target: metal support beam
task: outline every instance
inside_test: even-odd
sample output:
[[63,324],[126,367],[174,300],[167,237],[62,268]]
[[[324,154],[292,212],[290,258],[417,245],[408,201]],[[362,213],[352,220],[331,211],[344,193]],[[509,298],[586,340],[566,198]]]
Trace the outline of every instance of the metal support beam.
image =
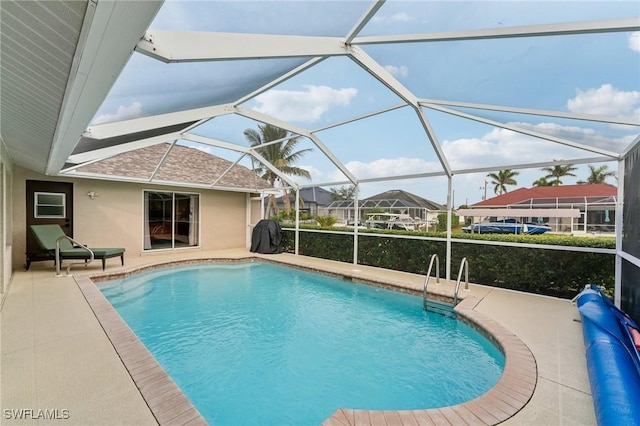
[[627,19],[586,21],[509,27],[430,33],[419,34],[360,37],[354,39],[352,44],[357,45],[400,43],[432,42],[474,40],[531,37],[603,33],[620,32],[631,32],[640,30],[640,25],[637,18],[625,18]]
[[326,56],[339,56],[347,54],[342,38],[286,35],[233,33],[210,32],[150,30],[146,32],[144,36],[137,44],[135,51],[166,63],[200,62],[204,61],[247,60],[277,58]]

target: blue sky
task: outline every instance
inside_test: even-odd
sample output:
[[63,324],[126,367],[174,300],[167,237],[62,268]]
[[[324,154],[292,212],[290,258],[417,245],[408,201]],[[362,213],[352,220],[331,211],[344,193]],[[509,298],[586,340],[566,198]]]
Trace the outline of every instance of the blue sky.
[[[363,50],[419,98],[467,102],[639,119],[640,115],[640,33],[617,33],[459,42],[417,43],[363,46]],[[212,63],[164,64],[135,53],[94,119],[95,124],[233,101],[245,87],[257,87],[303,59]],[[636,1],[535,1],[490,2],[486,1],[415,2],[388,1],[359,35],[405,34],[590,20],[640,17],[640,4]],[[307,1],[166,1],[150,29],[334,36],[344,36],[369,6],[371,2]],[[402,103],[398,98],[352,61],[342,57],[329,59],[242,105],[311,130]],[[317,133],[324,144],[360,179],[439,171],[443,170],[413,110],[407,107]],[[589,158],[597,155],[426,108],[424,109],[450,165],[455,169],[531,164],[543,161]],[[640,134],[638,127],[481,110],[457,109],[481,117],[608,150],[621,151]],[[363,198],[388,189],[402,189],[444,204],[447,186],[445,178],[425,178],[365,184],[361,189]],[[246,144],[242,132],[247,128],[257,128],[257,122],[235,117],[219,117],[193,132],[238,144]],[[297,164],[312,173],[312,183],[344,181],[344,175],[316,148]],[[455,205],[481,201],[486,173],[454,176]],[[544,173],[538,168],[520,170],[517,187],[528,187]],[[587,164],[562,183],[570,184],[587,178]],[[235,161],[237,154],[206,148],[210,152]],[[308,140],[301,140],[300,148],[314,147]],[[607,163],[610,169],[616,170],[616,163]]]

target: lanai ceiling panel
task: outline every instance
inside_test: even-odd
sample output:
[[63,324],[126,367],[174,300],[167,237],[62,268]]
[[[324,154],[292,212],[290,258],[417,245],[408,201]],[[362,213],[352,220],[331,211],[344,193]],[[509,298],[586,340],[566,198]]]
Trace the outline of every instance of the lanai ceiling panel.
[[187,110],[233,102],[306,62],[308,58],[205,62],[166,64],[135,52],[132,58],[93,119],[92,124],[103,124],[128,119]]
[[311,129],[318,129],[401,104],[403,100],[391,91],[361,67],[345,56],[329,57],[299,74],[273,87],[268,91],[242,105],[252,108],[281,120],[287,121]]
[[[385,2],[374,19],[361,31],[360,36],[395,35],[434,32],[450,32],[489,29],[499,27],[506,28],[516,26],[554,24],[564,22],[627,18],[638,14],[637,5],[630,1],[589,1],[585,2],[565,1],[455,1],[448,2],[436,1],[416,1],[395,0]],[[399,24],[395,26],[388,24],[394,22]]]
[[0,109],[0,126],[2,137],[10,150],[13,161],[26,167],[42,171],[49,154],[50,146],[61,110],[62,103],[87,6],[87,1],[36,2],[32,1],[0,1],[0,36],[1,40],[0,59],[1,90]]
[[[538,110],[531,110],[532,114],[516,113],[476,108],[465,108],[452,105],[442,105],[443,111],[447,110],[505,124],[555,137],[559,137],[592,147],[616,153],[622,152],[632,144],[634,140],[640,136],[640,117],[633,118],[634,111],[612,111],[616,116],[567,113],[567,117],[583,117],[584,119],[571,118],[543,115],[546,111],[539,111],[539,115],[532,113]],[[638,123],[633,125],[627,123]]]
[[[233,102],[305,63],[310,57],[252,59],[205,62],[164,64],[136,52],[123,71],[122,75],[94,118],[94,124],[114,121],[138,116],[159,114]],[[187,31],[200,32],[270,34],[343,37],[369,6],[367,2],[253,2],[249,9],[242,2],[166,2],[149,29],[149,36],[153,36],[154,31]],[[129,102],[132,97],[137,100]]]
[[224,1],[209,1],[185,2],[175,1],[167,2],[158,14],[151,28],[162,30],[179,30],[274,34],[314,36],[341,37],[348,33],[358,19],[362,17],[371,4],[367,1],[252,1],[249,8],[244,2]]
[[200,136],[222,141],[243,147],[249,147],[250,143],[244,135],[244,131],[250,129],[259,131],[259,126],[265,124],[253,119],[235,114],[226,114],[211,119],[189,130],[189,133]]
[[[640,62],[635,51],[629,48],[629,31],[609,34],[589,34],[537,37],[527,37],[395,44],[362,46],[378,62],[393,64],[406,70],[406,77],[400,81],[419,98],[562,111],[566,112],[568,102],[584,92],[609,85],[621,91],[639,90],[640,83],[636,77],[640,72]],[[544,90],[552,80],[554,91]]]
[[[441,165],[431,143],[419,121],[416,112],[412,107],[404,107],[342,125],[339,129],[331,128],[317,133],[331,151],[344,161],[348,169],[359,179],[375,178],[386,176],[390,177],[406,174],[437,173],[444,173]],[[402,132],[397,131],[401,128]]]
[[[284,178],[278,179],[278,184],[282,186],[313,186],[323,183],[330,183],[337,182],[345,184],[350,184],[351,182],[348,176],[340,170],[345,166],[340,162],[336,164],[331,162],[331,159],[323,152],[324,144],[320,143],[319,145],[307,137],[303,136],[298,136],[290,153],[296,156],[300,153],[298,160],[293,162],[291,166],[297,168],[304,170],[308,173],[308,177],[292,173]],[[268,161],[274,157],[273,153],[268,144],[264,147],[255,147],[251,150],[256,152],[254,167],[258,170],[261,175],[267,171],[267,164],[261,160],[261,157]],[[278,152],[283,150],[277,149]]]
[[[615,159],[606,156],[600,150],[590,151],[584,149],[572,140],[560,138],[563,135],[547,136],[540,134],[527,134],[524,128],[499,127],[494,125],[474,122],[470,131],[468,120],[438,111],[428,111],[427,115],[435,131],[440,137],[439,141],[452,169],[458,173],[476,169],[495,171],[500,169],[525,168],[528,164],[532,167],[538,167],[549,159],[569,161],[578,163],[598,159],[602,161]],[[449,129],[466,129],[458,133]],[[475,135],[469,138],[469,134]]]

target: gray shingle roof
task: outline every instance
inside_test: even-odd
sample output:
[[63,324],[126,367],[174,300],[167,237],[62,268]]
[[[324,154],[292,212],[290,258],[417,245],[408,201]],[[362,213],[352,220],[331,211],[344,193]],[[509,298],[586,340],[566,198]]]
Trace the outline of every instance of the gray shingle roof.
[[423,208],[432,211],[447,211],[445,206],[430,200],[425,199],[414,194],[401,190],[391,190],[366,198],[362,201],[381,201],[385,200],[392,201],[400,200],[408,207],[412,207]]
[[[358,201],[360,208],[384,208],[388,209],[395,208],[400,208],[423,209],[434,212],[446,211],[446,206],[437,203],[407,192],[402,190],[390,190]],[[338,200],[331,203],[328,208],[345,209],[352,209],[354,205],[354,200]]]
[[[236,188],[265,189],[273,188],[269,183],[244,166],[236,165],[229,161],[195,148],[178,145],[174,145],[154,177],[154,181],[162,181],[179,182],[187,184],[212,185],[222,174],[227,173],[215,184],[219,187]],[[144,179],[149,179],[153,174],[155,167],[169,149],[170,144],[159,144],[124,153],[78,168],[78,172],[89,173]]]
[[[304,187],[299,190],[299,195],[302,200],[306,203],[314,203],[320,206],[327,206],[332,203],[332,192],[325,189],[321,187]],[[291,203],[295,203],[295,195],[290,193],[289,196]],[[279,204],[283,204],[283,197],[280,197],[276,199]]]

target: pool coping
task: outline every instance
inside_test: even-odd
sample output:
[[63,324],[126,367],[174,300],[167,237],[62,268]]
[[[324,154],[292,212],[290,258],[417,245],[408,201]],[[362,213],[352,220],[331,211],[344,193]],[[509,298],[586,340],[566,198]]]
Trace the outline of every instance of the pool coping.
[[[494,343],[505,356],[505,367],[499,380],[490,390],[476,398],[454,406],[417,410],[389,410],[381,411],[340,408],[321,424],[329,426],[344,426],[394,424],[403,425],[444,424],[495,425],[512,417],[526,405],[533,395],[538,378],[536,361],[531,351],[522,340],[495,321],[480,313],[474,309],[481,300],[476,297],[466,297],[454,309],[459,319],[478,331]],[[161,262],[114,272],[101,273],[74,277],[77,284],[153,415],[160,425],[204,425],[208,424],[198,411],[102,294],[95,283],[101,281],[123,278],[154,269],[193,264],[253,261],[270,262],[339,276],[368,284],[414,293],[415,289],[403,288],[401,284],[381,281],[364,280],[355,274],[335,273],[328,269],[301,266],[255,256],[228,258],[200,258]]]

